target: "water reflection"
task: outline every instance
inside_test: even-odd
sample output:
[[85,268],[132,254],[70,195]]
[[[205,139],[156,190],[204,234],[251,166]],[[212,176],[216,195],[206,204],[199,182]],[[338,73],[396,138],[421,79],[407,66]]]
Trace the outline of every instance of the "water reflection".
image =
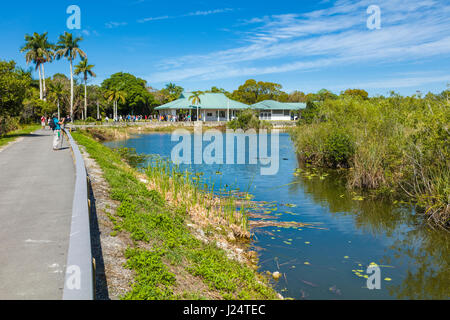
[[431,228],[422,217],[414,214],[414,209],[407,205],[395,205],[389,201],[366,199],[362,201],[355,201],[355,194],[346,189],[344,175],[338,172],[326,171],[328,175],[326,179],[315,179],[308,176],[312,169],[299,165],[297,166],[306,174],[294,176],[289,187],[289,193],[294,194],[303,191],[316,203],[326,207],[330,213],[334,215],[351,216],[357,229],[375,236],[383,235],[395,240],[389,248],[394,254],[384,255],[383,260],[387,265],[393,262],[393,255],[396,260],[408,260],[408,265],[404,279],[400,284],[389,287],[389,294],[399,299],[450,299],[450,242],[449,232],[443,230]]

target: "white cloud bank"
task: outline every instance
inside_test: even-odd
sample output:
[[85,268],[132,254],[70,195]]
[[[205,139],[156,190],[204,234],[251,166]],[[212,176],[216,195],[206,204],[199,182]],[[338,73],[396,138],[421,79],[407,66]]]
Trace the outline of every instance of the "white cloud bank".
[[[199,80],[211,80],[227,78],[319,69],[334,65],[354,65],[363,64],[368,65],[384,62],[411,62],[426,58],[450,54],[450,4],[443,1],[421,0],[380,0],[376,1],[381,10],[381,30],[369,30],[366,26],[367,14],[365,9],[374,2],[366,0],[359,1],[339,0],[326,9],[300,14],[293,13],[260,17],[253,17],[241,22],[237,27],[250,27],[250,31],[243,32],[243,39],[232,49],[215,51],[204,54],[187,55],[162,60],[158,66],[159,70],[148,77],[153,83],[194,79]],[[408,86],[418,84],[419,78],[409,80],[405,79],[401,82]],[[382,84],[368,83],[372,87]],[[429,82],[428,78],[422,80]]]

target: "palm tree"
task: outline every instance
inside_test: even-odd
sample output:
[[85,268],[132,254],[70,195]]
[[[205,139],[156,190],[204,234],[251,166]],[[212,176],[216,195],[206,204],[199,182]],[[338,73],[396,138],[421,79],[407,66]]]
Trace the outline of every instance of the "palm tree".
[[85,110],[84,114],[85,120],[87,117],[87,84],[88,76],[95,77],[96,77],[96,74],[91,70],[96,66],[92,65],[89,65],[87,59],[82,59],[79,64],[75,67],[75,75],[83,74],[84,82],[85,96],[84,94],[85,104]]
[[204,93],[201,91],[194,91],[190,97],[189,98],[190,101],[195,105],[197,105],[197,121],[199,121],[199,105],[201,102],[200,96]]
[[70,109],[70,113],[72,120],[73,118],[74,91],[73,76],[73,62],[79,54],[83,58],[87,58],[86,53],[79,48],[79,42],[84,39],[81,37],[76,37],[75,39],[71,33],[66,32],[62,35],[60,35],[59,40],[56,46],[56,50],[55,55],[58,60],[63,57],[68,59],[70,64],[70,72],[71,88]]
[[50,62],[52,62],[54,57],[54,45],[49,42],[48,43],[47,32],[43,33],[45,34],[40,35],[39,39],[40,47],[41,48],[44,59],[41,64],[42,69],[43,89],[43,98],[45,102],[47,95],[46,84],[45,71],[44,67],[45,63]]
[[64,88],[64,84],[60,81],[52,81],[49,86],[51,99],[57,103],[58,113],[58,120],[60,117],[60,102],[61,100],[64,96],[66,92]]
[[170,84],[166,84],[166,88],[170,94],[174,93],[176,89],[176,85],[173,83],[168,83]]
[[118,118],[118,112],[117,108],[118,102],[120,99],[124,104],[126,100],[126,92],[120,90],[114,89],[110,89],[112,90],[107,90],[105,93],[105,98],[106,98],[108,102],[113,102],[113,118],[116,119]]
[[35,32],[32,36],[27,34],[25,35],[25,39],[26,43],[22,47],[19,52],[26,52],[25,58],[27,64],[33,62],[36,66],[35,70],[39,70],[39,79],[40,99],[42,100],[44,96],[43,91],[42,73],[41,69],[41,65],[49,60],[48,52],[45,49],[44,41],[47,36],[47,32],[42,35]]

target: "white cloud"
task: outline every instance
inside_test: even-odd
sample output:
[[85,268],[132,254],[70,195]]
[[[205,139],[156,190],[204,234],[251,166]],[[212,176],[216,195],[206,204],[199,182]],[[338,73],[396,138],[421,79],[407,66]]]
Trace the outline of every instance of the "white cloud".
[[230,8],[225,8],[223,9],[219,9],[203,11],[197,11],[189,13],[183,16],[203,16],[220,13],[229,12],[234,10]]
[[223,9],[217,9],[204,11],[200,11],[190,12],[186,14],[175,16],[168,16],[168,15],[156,17],[150,17],[141,19],[136,22],[142,23],[159,20],[173,19],[182,17],[199,16],[207,16],[209,15],[222,13],[234,11],[234,9],[229,8],[225,8]]
[[165,15],[167,16],[151,17],[145,18],[137,21],[140,23],[149,22],[149,21],[162,20],[169,19],[172,17]]
[[327,9],[300,14],[286,14],[251,18],[242,22],[239,26],[252,27],[250,31],[242,31],[243,37],[238,45],[231,49],[215,51],[204,54],[187,55],[166,59],[160,62],[158,71],[148,77],[153,82],[175,81],[193,78],[207,80],[240,76],[247,76],[324,68],[331,65],[369,64],[398,61],[409,62],[424,58],[450,54],[450,4],[428,0],[378,0],[377,4],[381,9],[381,30],[370,30],[366,28],[367,8],[374,1],[364,0],[360,1],[340,0]]
[[129,23],[125,22],[107,22],[106,24],[105,22],[105,27],[110,29],[113,28],[119,27],[121,26],[125,26]]
[[340,89],[353,88],[378,89],[405,88],[416,88],[425,85],[435,83],[439,83],[443,84],[450,83],[450,76],[446,75],[429,75],[431,76],[409,77],[392,78],[381,80],[353,83],[332,87],[330,88],[339,90]]

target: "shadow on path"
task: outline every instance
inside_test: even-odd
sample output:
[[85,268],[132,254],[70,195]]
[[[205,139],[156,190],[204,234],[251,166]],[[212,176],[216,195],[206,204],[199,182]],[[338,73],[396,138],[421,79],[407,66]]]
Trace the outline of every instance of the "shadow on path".
[[91,185],[89,182],[89,196],[91,204],[90,213],[90,225],[91,241],[92,255],[95,260],[95,294],[94,296],[96,300],[110,300],[109,295],[107,281],[105,273],[105,269],[102,249],[96,209],[96,202]]

